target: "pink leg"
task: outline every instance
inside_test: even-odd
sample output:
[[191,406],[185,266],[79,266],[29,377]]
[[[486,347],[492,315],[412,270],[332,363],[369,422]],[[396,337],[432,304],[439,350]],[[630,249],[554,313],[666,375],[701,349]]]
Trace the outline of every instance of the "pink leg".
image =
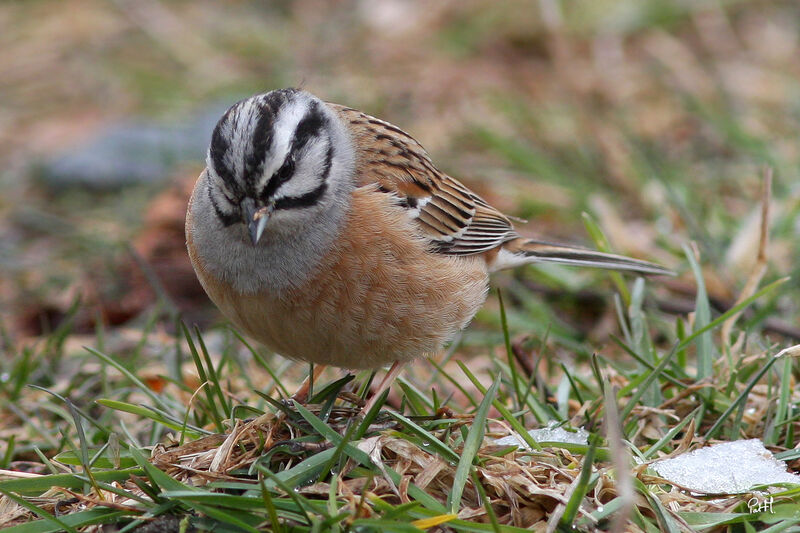
[[369,412],[382,394],[392,384],[403,369],[405,365],[405,363],[399,361],[395,361],[381,382],[372,396],[361,410],[361,414],[364,415]]
[[327,366],[325,365],[314,365],[313,373],[306,378],[296,392],[292,395],[291,399],[302,404],[308,400],[308,394],[311,387],[312,379],[314,384],[318,383],[318,379]]

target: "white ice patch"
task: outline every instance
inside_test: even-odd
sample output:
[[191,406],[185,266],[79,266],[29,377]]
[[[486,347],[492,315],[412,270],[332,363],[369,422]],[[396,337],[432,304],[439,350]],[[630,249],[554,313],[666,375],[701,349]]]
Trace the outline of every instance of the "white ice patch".
[[723,443],[699,449],[676,457],[655,462],[651,466],[662,477],[681,486],[700,493],[723,494],[733,494],[749,492],[752,487],[758,485],[771,485],[779,483],[789,483],[800,484],[800,475],[788,472],[785,463],[776,459],[770,451],[766,449],[759,439],[750,439]]
[[[529,430],[528,433],[536,442],[551,442],[584,445],[588,444],[589,433],[582,428],[568,430],[563,427],[559,426],[557,422],[551,422],[547,427],[543,428]],[[494,444],[500,446],[517,446],[522,449],[531,449],[519,434],[515,433],[512,435],[495,440]]]

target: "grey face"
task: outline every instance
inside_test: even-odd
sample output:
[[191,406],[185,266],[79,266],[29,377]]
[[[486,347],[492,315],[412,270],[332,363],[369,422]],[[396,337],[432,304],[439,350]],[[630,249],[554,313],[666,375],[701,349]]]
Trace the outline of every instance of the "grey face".
[[255,246],[272,218],[292,219],[291,212],[312,209],[324,201],[329,189],[329,178],[335,154],[331,128],[331,118],[323,103],[307,93],[293,89],[283,89],[252,97],[237,103],[226,112],[215,127],[207,157],[209,199],[222,225],[244,224]]

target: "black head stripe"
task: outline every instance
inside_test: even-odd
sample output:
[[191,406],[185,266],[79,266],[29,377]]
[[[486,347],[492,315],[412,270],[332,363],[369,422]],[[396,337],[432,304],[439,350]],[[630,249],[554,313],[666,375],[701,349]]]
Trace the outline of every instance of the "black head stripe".
[[313,190],[298,197],[288,197],[279,199],[275,204],[275,209],[292,209],[310,207],[318,203],[320,199],[324,194],[327,189],[327,179],[331,169],[334,150],[332,145],[329,141],[325,162],[319,185]]
[[332,145],[332,140],[329,136],[328,141],[328,147],[326,152],[326,156],[322,173],[321,180],[323,182],[327,182],[327,179],[330,173],[334,152],[333,143]]
[[279,199],[275,203],[275,209],[292,209],[310,207],[318,203],[319,199],[323,196],[328,186],[326,182],[322,182],[316,189],[297,197],[287,197]]
[[225,161],[225,157],[230,145],[228,140],[222,132],[224,124],[228,122],[234,111],[232,106],[220,120],[213,131],[209,151],[210,159],[217,174],[234,193],[238,193],[241,189],[236,182],[233,171],[227,165]]
[[224,226],[230,226],[240,221],[239,216],[234,212],[226,212],[221,209],[212,192],[212,186],[209,181],[207,189],[207,193],[211,203],[219,219],[220,219]]
[[[296,128],[287,156],[283,163],[271,178],[261,195],[261,199],[265,201],[272,197],[280,186],[290,180],[294,173],[296,161],[299,153],[308,143],[312,138],[317,137],[327,124],[327,119],[316,102],[311,102],[308,113],[301,119]],[[330,166],[328,162],[325,172],[325,178]]]
[[278,187],[289,180],[293,176],[295,169],[295,162],[294,155],[290,152],[284,162],[270,179],[260,196],[263,202],[267,202],[274,194]]
[[266,154],[272,145],[273,135],[274,113],[262,107],[258,121],[252,135],[252,146],[245,159],[244,179],[249,189],[253,189],[262,171]]
[[319,107],[317,102],[312,101],[309,107],[309,111],[299,123],[295,131],[295,135],[292,142],[291,151],[302,150],[310,139],[318,135],[321,130],[325,127],[327,119]]
[[284,89],[270,92],[262,96],[259,107],[259,116],[258,121],[252,133],[252,143],[245,161],[245,172],[244,179],[251,195],[255,196],[255,185],[260,179],[267,152],[271,149],[273,143],[275,118],[280,110],[297,92],[293,89]]
[[213,132],[209,152],[211,162],[216,173],[223,181],[229,190],[237,197],[243,196],[243,188],[236,179],[234,170],[230,168],[226,162],[225,157],[230,147],[229,139],[223,133],[223,129],[232,121],[236,121],[241,103],[241,102],[231,107],[218,122]]
[[[213,131],[209,152],[211,162],[216,172],[236,197],[252,194],[254,186],[258,179],[267,153],[272,146],[274,119],[279,110],[293,94],[293,91],[281,90],[237,102],[220,119]],[[256,115],[252,129],[249,133],[250,145],[244,150],[243,175],[237,178],[235,169],[226,164],[226,156],[231,148],[230,140],[224,131],[238,127],[242,118],[249,118],[241,116],[245,109]]]

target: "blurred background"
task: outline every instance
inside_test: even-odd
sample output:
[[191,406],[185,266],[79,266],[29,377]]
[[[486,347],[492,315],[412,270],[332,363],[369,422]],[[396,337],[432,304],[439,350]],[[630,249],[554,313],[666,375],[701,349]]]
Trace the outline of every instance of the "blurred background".
[[[324,99],[355,107],[401,126],[425,145],[440,168],[468,184],[504,211],[526,220],[519,229],[533,236],[594,246],[581,217],[585,211],[602,227],[615,251],[663,263],[682,274],[675,279],[647,282],[656,289],[653,304],[670,314],[693,311],[695,287],[682,246],[694,242],[716,311],[730,307],[752,270],[757,250],[760,191],[765,167],[775,170],[767,281],[800,273],[800,150],[800,3],[789,1],[510,0],[503,2],[468,0],[430,2],[407,0],[231,2],[134,0],[36,0],[0,3],[0,327],[4,350],[66,328],[83,343],[98,343],[99,331],[174,330],[174,316],[206,326],[221,322],[196,281],[184,251],[183,225],[187,197],[202,166],[210,133],[218,117],[232,103],[254,93],[287,86],[303,87]],[[602,342],[618,328],[607,274],[549,267],[498,275],[494,283],[506,290],[512,334],[546,337],[556,350],[588,354],[585,341]],[[796,337],[800,290],[796,282],[763,301],[743,326],[778,338]],[[483,352],[502,341],[495,295],[463,338],[462,349]]]

